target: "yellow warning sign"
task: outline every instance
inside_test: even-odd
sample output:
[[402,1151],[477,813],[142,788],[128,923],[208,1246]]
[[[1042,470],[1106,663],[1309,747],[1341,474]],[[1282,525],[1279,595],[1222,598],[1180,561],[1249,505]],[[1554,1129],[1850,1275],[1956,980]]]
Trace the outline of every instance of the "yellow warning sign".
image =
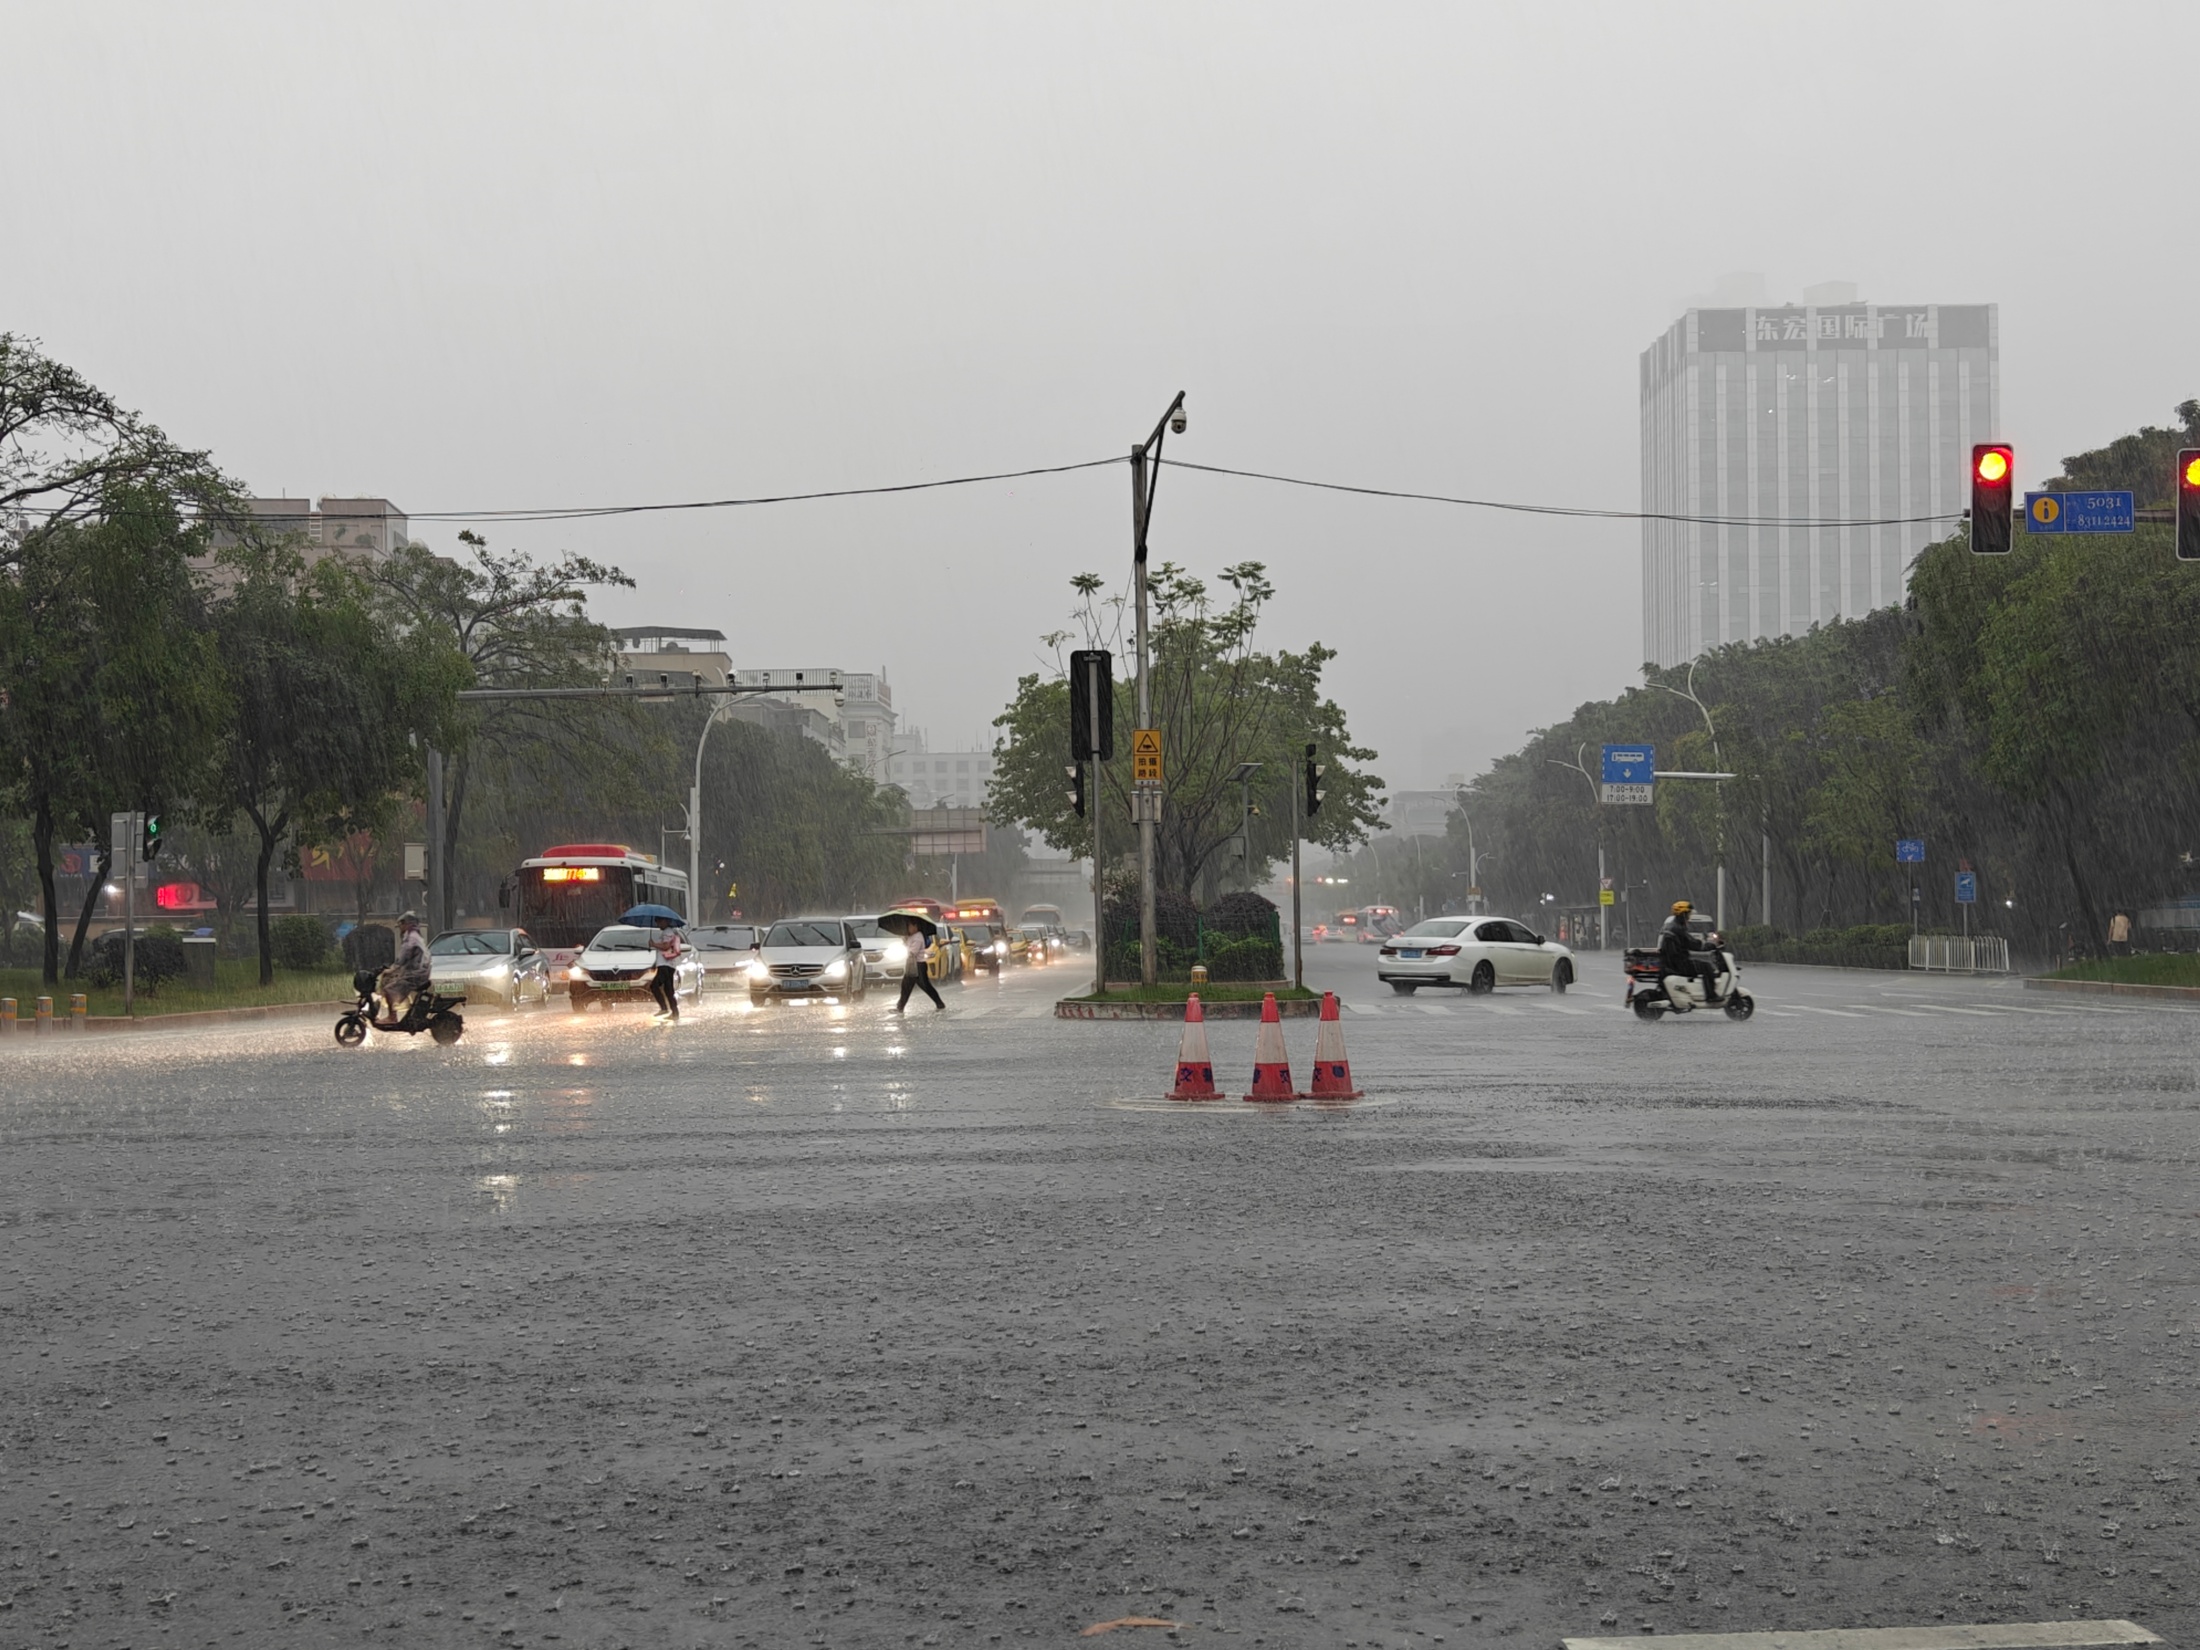
[[1611,906],[1616,903],[1614,891],[1608,887],[1599,890],[1599,903],[1603,906]]
[[1133,749],[1133,783],[1159,785],[1163,780],[1162,742],[1159,730],[1149,728],[1134,730]]

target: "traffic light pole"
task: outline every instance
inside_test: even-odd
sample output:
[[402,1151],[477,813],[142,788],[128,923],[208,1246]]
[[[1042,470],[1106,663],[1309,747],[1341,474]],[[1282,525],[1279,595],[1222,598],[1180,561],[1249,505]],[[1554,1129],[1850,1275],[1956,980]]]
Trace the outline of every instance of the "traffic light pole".
[[1104,860],[1101,845],[1101,827],[1104,810],[1101,793],[1102,672],[1097,657],[1086,662],[1088,687],[1087,706],[1091,776],[1087,807],[1092,836],[1095,971],[1094,996],[1105,996],[1108,940],[1104,903]]
[[1296,989],[1304,990],[1301,851],[1301,833],[1297,776],[1292,776],[1288,784],[1291,800],[1292,848],[1291,855],[1291,893],[1293,978]]

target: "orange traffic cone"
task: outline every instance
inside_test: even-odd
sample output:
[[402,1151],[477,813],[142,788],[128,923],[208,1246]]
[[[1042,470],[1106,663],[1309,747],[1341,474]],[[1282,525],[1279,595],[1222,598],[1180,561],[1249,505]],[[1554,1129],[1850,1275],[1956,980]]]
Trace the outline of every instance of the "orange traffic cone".
[[1204,1013],[1198,994],[1188,995],[1176,1071],[1175,1085],[1167,1097],[1173,1100],[1187,1101],[1223,1098],[1215,1085],[1204,1025]]
[[1311,1098],[1337,1100],[1362,1098],[1362,1092],[1353,1087],[1336,997],[1333,992],[1325,992],[1323,996],[1314,1062]]
[[1261,1102],[1292,1101],[1299,1097],[1293,1087],[1279,1014],[1274,993],[1264,993],[1260,1026],[1256,1037],[1255,1068],[1252,1091],[1243,1096],[1243,1100]]

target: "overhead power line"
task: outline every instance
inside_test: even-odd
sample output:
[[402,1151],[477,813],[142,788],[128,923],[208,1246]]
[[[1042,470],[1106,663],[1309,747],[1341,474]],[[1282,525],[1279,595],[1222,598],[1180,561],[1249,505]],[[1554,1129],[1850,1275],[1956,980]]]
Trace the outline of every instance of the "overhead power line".
[[898,484],[868,486],[802,493],[704,500],[587,507],[424,511],[407,513],[407,519],[452,522],[487,521],[523,522],[580,519],[650,513],[708,510],[914,492],[1068,473],[1126,462],[1122,457],[1110,457],[1070,464]]
[[1437,503],[1518,513],[1607,520],[1662,521],[1689,524],[1746,526],[1855,527],[1928,524],[1959,519],[1954,512],[1924,516],[1869,518],[1806,518],[1763,516],[1710,516],[1681,513],[1633,511],[1501,501],[1362,486],[1222,467],[1174,459],[1168,461],[1172,467],[1287,485],[1366,496]]
[[[1943,524],[1961,519],[1959,513],[1863,518],[1712,515],[1516,502],[1359,485],[1169,459],[1172,468],[1342,494],[1534,515],[1609,521],[1655,521],[1710,526],[1826,528],[1832,529]],[[1124,456],[1113,456],[1074,463],[905,483],[773,495],[597,506],[407,511],[408,521],[528,523],[726,509],[910,493],[1072,473],[1128,462]],[[55,513],[37,507],[17,506],[12,514],[30,516]]]

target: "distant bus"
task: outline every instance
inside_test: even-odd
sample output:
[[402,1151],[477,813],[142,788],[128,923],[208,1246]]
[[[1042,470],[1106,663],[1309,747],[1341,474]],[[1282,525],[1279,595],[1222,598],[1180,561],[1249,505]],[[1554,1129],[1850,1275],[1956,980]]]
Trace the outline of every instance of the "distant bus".
[[592,936],[638,903],[656,903],[689,913],[687,876],[623,844],[573,843],[552,846],[522,864],[500,894],[500,902],[514,909],[514,926],[524,928],[543,951],[557,980]]
[[1066,925],[1062,911],[1058,906],[1047,904],[1038,904],[1025,907],[1019,919],[1019,924],[1025,926],[1035,925],[1051,929],[1064,929]]
[[1005,929],[1009,926],[1003,909],[996,899],[973,897],[959,900],[943,908],[945,920],[961,923],[985,923]]

